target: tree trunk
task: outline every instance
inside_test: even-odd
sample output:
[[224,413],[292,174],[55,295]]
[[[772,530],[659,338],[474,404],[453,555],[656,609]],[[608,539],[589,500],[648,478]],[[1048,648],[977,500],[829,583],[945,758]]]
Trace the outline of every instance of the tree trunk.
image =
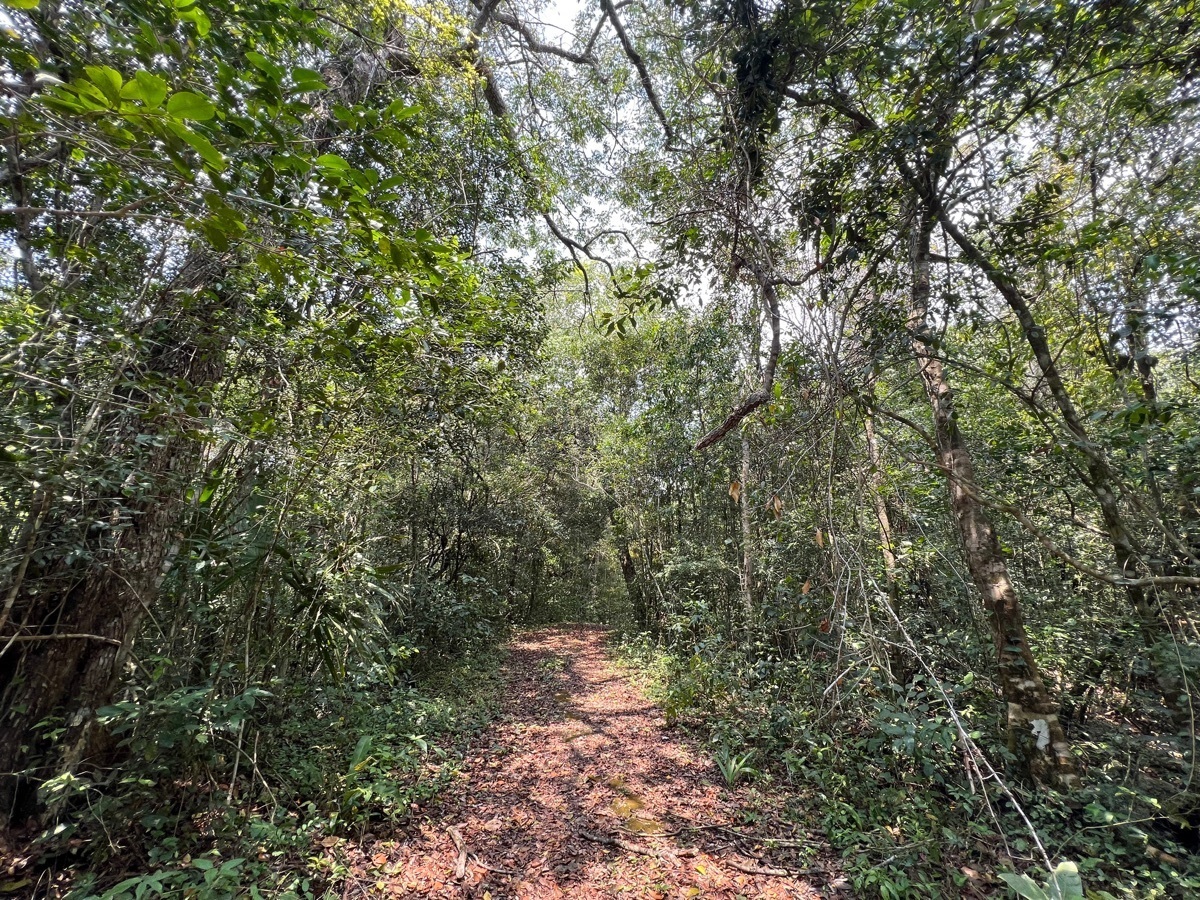
[[748,485],[751,472],[751,447],[747,436],[744,432],[741,437],[741,459],[739,505],[742,548],[742,564],[739,577],[745,627],[749,632],[755,620],[754,591],[755,561]]
[[[48,557],[20,583],[11,618],[0,637],[0,801],[0,822],[20,820],[35,812],[34,791],[44,777],[58,769],[70,770],[86,758],[97,734],[95,711],[111,701],[119,674],[139,626],[151,606],[179,548],[178,524],[186,506],[187,491],[202,467],[201,446],[189,432],[196,426],[178,411],[182,399],[145,396],[129,390],[103,433],[103,455],[129,463],[124,502],[95,510],[96,517],[121,525],[108,536],[91,537],[87,561],[67,562],[64,549],[44,540],[54,523],[49,521],[39,537],[41,554]],[[226,338],[212,326],[225,301],[205,289],[217,269],[209,258],[196,253],[163,295],[166,314],[157,323],[151,344],[155,349],[141,366],[156,384],[187,385],[188,399],[204,406],[208,389],[220,376],[225,362]],[[56,741],[56,757],[37,725],[52,716],[61,716],[66,730]]]
[[635,622],[641,630],[648,630],[650,626],[650,620],[648,608],[642,591],[638,582],[636,567],[629,548],[627,544],[621,543],[619,550],[619,559],[622,576],[634,615]]
[[[1164,574],[1161,566],[1153,563],[1142,550],[1120,507],[1120,484],[1102,447],[1091,439],[1081,416],[1063,382],[1044,330],[1034,318],[1028,299],[1012,278],[1002,271],[944,214],[935,195],[928,196],[930,212],[937,212],[945,232],[961,249],[964,257],[981,270],[1013,311],[1066,428],[1073,438],[1072,445],[1082,454],[1086,477],[1083,481],[1096,500],[1104,527],[1113,548],[1115,565],[1122,576],[1131,579]],[[1155,601],[1141,585],[1128,584],[1126,595],[1148,648],[1153,647],[1168,630],[1168,626]],[[1158,676],[1160,690],[1169,707],[1178,707],[1179,697],[1175,679],[1161,671]]]
[[1006,705],[1009,746],[1035,781],[1065,790],[1078,785],[1076,765],[1057,715],[1057,707],[1050,697],[1028,643],[1021,607],[1009,575],[1008,568],[984,505],[978,499],[972,458],[959,427],[955,412],[953,391],[934,348],[928,317],[930,290],[930,238],[933,222],[930,215],[916,214],[909,241],[913,277],[910,313],[911,345],[932,410],[939,464],[947,476],[952,511],[971,576],[979,591],[990,622],[997,655],[999,680]]
[[885,496],[882,461],[876,438],[873,417],[868,413],[864,418],[864,429],[870,467],[870,482],[869,489],[880,538],[882,555],[884,562],[889,604],[895,609],[897,605],[898,595],[897,561],[894,549],[894,538]]

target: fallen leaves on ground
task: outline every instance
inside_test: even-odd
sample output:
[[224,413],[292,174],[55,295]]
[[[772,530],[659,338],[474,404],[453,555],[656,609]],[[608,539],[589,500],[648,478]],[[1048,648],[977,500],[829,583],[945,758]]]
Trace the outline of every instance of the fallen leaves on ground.
[[474,898],[481,900],[550,900],[554,898],[809,898],[828,895],[830,880],[811,866],[804,875],[755,854],[757,840],[734,826],[740,803],[715,780],[711,764],[667,727],[660,711],[613,665],[605,650],[604,629],[572,626],[527,633],[515,640],[507,666],[503,708],[494,727],[477,739],[464,765],[465,780],[458,790],[401,833],[345,849],[350,869],[343,897]]

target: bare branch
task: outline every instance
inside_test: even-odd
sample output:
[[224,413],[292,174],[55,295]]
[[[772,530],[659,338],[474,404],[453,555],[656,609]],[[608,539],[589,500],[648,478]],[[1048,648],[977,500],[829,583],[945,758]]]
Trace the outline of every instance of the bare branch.
[[668,147],[674,143],[674,132],[668,121],[663,107],[654,88],[644,59],[633,45],[617,13],[617,9],[612,0],[600,0],[602,7],[612,24],[627,57],[637,71],[643,88],[652,107],[664,130]]
[[576,64],[597,67],[598,61],[592,52],[590,47],[583,53],[576,53],[556,45],[542,42],[529,26],[522,22],[514,16],[507,13],[492,12],[491,19],[517,32],[524,40],[527,47],[534,53],[552,55]]
[[762,295],[768,309],[768,316],[772,332],[771,344],[760,385],[755,391],[745,397],[729,414],[723,422],[694,444],[694,451],[703,451],[716,444],[749,415],[772,398],[775,372],[781,348],[779,301],[775,286],[775,281],[769,278],[760,270],[756,269],[755,273],[759,281]]

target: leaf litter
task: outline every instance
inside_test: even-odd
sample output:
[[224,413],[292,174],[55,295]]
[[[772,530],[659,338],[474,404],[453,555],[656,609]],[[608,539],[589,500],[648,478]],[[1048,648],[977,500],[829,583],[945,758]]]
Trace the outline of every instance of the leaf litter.
[[602,628],[579,626],[542,629],[517,636],[508,661],[502,711],[493,726],[475,740],[463,765],[464,779],[456,789],[396,833],[379,835],[347,850],[348,875],[344,897],[475,898],[482,900],[548,900],[552,898],[808,898],[829,896],[841,881],[825,871],[766,858],[763,844],[771,835],[748,835],[738,830],[739,792],[730,792],[694,745],[669,729],[661,712],[612,663],[604,647],[608,633]]

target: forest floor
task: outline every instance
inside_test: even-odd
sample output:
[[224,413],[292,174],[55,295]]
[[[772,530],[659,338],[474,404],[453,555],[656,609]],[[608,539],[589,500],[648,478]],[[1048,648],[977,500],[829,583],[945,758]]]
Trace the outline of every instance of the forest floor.
[[607,632],[600,628],[562,627],[523,633],[514,640],[506,666],[502,705],[494,724],[477,738],[465,759],[461,784],[397,833],[379,834],[344,849],[349,870],[344,897],[478,898],[485,900],[618,897],[643,898],[807,898],[830,896],[846,883],[822,859],[821,843],[772,817],[760,791],[729,789],[697,746],[667,728],[663,715],[606,652]]

